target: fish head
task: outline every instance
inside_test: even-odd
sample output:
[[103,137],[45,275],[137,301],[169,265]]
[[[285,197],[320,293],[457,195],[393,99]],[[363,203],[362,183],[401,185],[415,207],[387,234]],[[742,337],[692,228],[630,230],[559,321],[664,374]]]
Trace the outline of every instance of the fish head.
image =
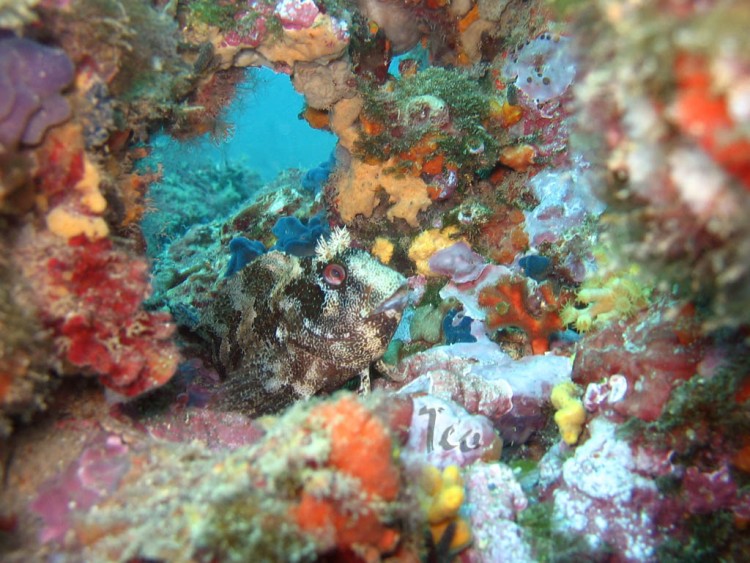
[[381,263],[368,253],[358,249],[349,249],[328,260],[301,260],[306,273],[297,284],[290,284],[288,289],[289,297],[297,302],[301,320],[293,314],[286,320],[292,325],[302,321],[297,330],[289,330],[289,342],[303,347],[319,358],[335,363],[338,367],[360,370],[383,354],[400,321],[407,297],[406,280],[402,275]]

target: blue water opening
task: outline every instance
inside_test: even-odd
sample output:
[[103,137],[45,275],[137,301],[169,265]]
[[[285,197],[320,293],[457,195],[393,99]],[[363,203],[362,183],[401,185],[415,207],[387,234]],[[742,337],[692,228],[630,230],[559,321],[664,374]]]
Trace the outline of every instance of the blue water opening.
[[329,160],[337,139],[332,133],[314,129],[299,115],[304,107],[304,98],[294,90],[289,77],[266,69],[247,69],[247,79],[238,86],[235,98],[221,119],[231,125],[232,133],[219,143],[208,134],[182,142],[166,133],[155,134],[150,141],[150,155],[138,163],[138,168],[145,171],[162,171],[161,179],[151,185],[148,195],[151,211],[142,218],[141,225],[147,244],[149,255],[154,256],[161,251],[165,244],[186,232],[191,226],[219,219],[235,211],[263,185],[275,179],[279,173],[291,168],[298,168],[304,173]]
[[304,107],[304,97],[294,90],[289,76],[264,68],[252,68],[247,70],[248,77],[245,84],[240,84],[235,98],[223,119],[233,126],[234,133],[223,142],[218,144],[207,135],[183,143],[164,133],[155,135],[151,140],[152,152],[145,166],[153,167],[159,163],[168,171],[170,167],[193,166],[214,163],[218,166],[230,164],[246,167],[258,174],[263,182],[272,181],[280,171],[290,168],[309,169],[328,159],[336,143],[336,137],[331,133],[311,128],[307,122],[299,116]]

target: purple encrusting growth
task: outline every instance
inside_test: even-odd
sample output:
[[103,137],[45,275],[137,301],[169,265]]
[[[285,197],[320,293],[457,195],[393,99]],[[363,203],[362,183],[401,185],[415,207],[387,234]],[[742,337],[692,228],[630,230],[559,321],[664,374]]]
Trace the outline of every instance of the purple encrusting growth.
[[454,283],[463,283],[475,281],[479,278],[485,269],[487,262],[483,257],[472,251],[470,246],[461,241],[456,243],[449,247],[437,251],[429,260],[430,269],[437,274],[448,275]]
[[18,144],[34,145],[40,143],[47,129],[70,118],[71,110],[67,100],[59,93],[74,80],[74,65],[62,50],[42,45],[28,39],[0,35],[0,147],[5,150],[15,149]]
[[548,32],[533,40],[529,41],[514,53],[504,68],[505,74],[510,77],[516,77],[516,87],[524,93],[527,98],[526,102],[534,104],[543,103],[561,96],[574,80],[576,72],[576,63],[569,46],[569,39],[564,37],[553,37]]

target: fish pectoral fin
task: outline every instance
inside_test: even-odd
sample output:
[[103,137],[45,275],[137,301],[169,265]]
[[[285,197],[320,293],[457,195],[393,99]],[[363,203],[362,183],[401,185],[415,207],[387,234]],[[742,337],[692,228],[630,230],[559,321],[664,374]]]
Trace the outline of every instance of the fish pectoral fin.
[[370,379],[369,366],[366,366],[359,374],[360,382],[358,390],[358,396],[366,396],[370,394],[371,390],[371,383]]

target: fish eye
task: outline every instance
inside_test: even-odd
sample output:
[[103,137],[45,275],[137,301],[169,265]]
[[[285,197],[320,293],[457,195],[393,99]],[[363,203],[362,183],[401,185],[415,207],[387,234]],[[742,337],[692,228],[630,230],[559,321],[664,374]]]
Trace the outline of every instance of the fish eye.
[[346,269],[340,264],[333,263],[326,266],[323,272],[323,278],[330,286],[337,287],[341,285],[345,280],[347,276]]

